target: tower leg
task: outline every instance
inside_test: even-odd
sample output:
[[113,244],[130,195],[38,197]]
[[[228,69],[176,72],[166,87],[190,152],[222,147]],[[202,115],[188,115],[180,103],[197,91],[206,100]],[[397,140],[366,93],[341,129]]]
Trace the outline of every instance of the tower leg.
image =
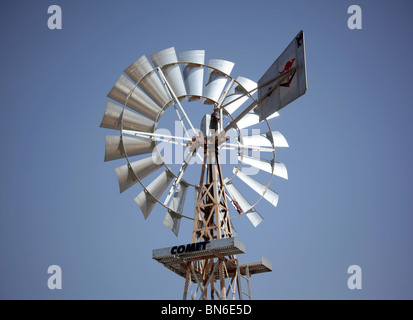
[[242,285],[241,280],[242,278],[240,270],[239,263],[238,259],[236,259],[237,269],[236,281],[237,285],[238,293],[239,300],[243,300],[243,296]]
[[250,281],[250,277],[249,268],[247,265],[246,269],[246,273],[248,288],[248,295],[250,300],[252,300],[251,286]]
[[191,275],[191,262],[187,263],[187,268],[186,273],[185,284],[184,289],[183,300],[185,300],[187,299],[187,295],[189,283]]
[[225,264],[224,260],[220,259],[219,260],[217,263],[219,263],[219,274],[221,291],[220,296],[221,300],[226,300],[226,294],[225,281],[224,276],[225,278],[224,272]]

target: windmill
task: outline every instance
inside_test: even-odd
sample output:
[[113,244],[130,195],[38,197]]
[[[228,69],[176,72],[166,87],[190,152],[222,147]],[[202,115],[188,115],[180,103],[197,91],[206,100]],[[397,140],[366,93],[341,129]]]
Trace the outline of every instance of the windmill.
[[[286,166],[275,159],[275,148],[289,147],[281,132],[271,130],[268,120],[279,116],[278,111],[305,93],[307,88],[306,75],[304,35],[301,31],[257,83],[242,76],[231,77],[234,62],[212,58],[206,63],[205,50],[193,50],[177,53],[173,47],[152,54],[149,59],[144,55],[126,68],[107,96],[112,100],[108,102],[100,127],[119,130],[120,135],[105,135],[105,162],[126,158],[126,163],[115,168],[121,193],[137,184],[141,191],[134,199],[147,220],[156,204],[163,206],[166,213],[163,224],[177,236],[183,218],[193,223],[191,243],[153,250],[153,258],[185,279],[183,298],[200,299],[243,299],[245,295],[251,299],[250,275],[272,271],[271,262],[264,258],[257,262],[240,264],[238,255],[245,253],[245,246],[238,238],[233,225],[233,219],[245,215],[256,228],[264,219],[254,208],[263,198],[276,207],[279,195],[269,187],[274,175],[288,180]],[[185,152],[182,161],[172,163],[165,160],[170,153],[160,147],[171,144],[183,148]],[[182,134],[168,134],[159,131],[161,125],[174,120],[178,123]],[[191,189],[195,199],[193,216],[184,212],[184,206]],[[197,173],[200,180],[189,181],[188,176],[193,178],[194,174],[187,174],[196,160],[199,165]],[[236,154],[236,164],[221,160],[226,150]],[[252,204],[248,199],[251,194],[242,191],[238,184],[255,192],[258,198]],[[252,178],[258,170],[266,174],[266,181]],[[203,118],[197,123],[192,121],[194,112]],[[242,284],[244,278],[247,282],[248,292],[244,292]],[[195,112],[189,105],[194,103],[199,105]],[[259,128],[252,134],[247,130],[255,127]]]

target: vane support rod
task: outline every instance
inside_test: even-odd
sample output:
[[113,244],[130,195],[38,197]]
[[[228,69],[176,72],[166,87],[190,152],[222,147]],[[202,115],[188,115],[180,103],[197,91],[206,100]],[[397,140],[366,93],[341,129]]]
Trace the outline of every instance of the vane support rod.
[[151,137],[157,137],[166,138],[180,140],[188,141],[188,138],[176,136],[169,135],[163,134],[158,134],[150,132],[146,132],[131,130],[124,130],[124,132],[125,132],[132,135],[146,136]]
[[193,153],[190,152],[185,159],[179,171],[178,177],[175,180],[164,202],[164,203],[167,207],[171,198],[175,192],[176,189],[181,180],[184,173],[187,167],[190,160],[195,153],[196,151],[191,152]]
[[236,144],[227,143],[223,142],[225,143],[221,144],[219,149],[230,150],[238,150],[238,148],[245,149],[249,149],[254,151],[267,152],[273,152],[275,151],[271,148],[268,148],[256,146]]
[[174,92],[171,87],[161,69],[161,68],[158,67],[157,69],[162,78],[163,81],[169,90],[173,98],[178,105],[182,112],[184,116],[184,118],[186,118],[191,128],[196,135],[196,131],[191,121],[187,115],[184,109],[180,103]]
[[240,114],[225,127],[224,130],[225,133],[229,131],[232,128],[247,114],[253,109],[267,97],[275,90],[279,87],[282,81],[291,74],[297,70],[297,67],[291,69],[287,72],[286,73],[276,77],[259,86],[257,89],[259,89],[273,82],[278,80],[278,81],[268,92],[263,95],[260,99],[253,102]]

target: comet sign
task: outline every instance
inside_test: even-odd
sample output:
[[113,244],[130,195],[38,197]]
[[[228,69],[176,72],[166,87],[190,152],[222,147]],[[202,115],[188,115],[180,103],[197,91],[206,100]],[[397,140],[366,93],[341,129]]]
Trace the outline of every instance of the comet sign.
[[[301,30],[300,32],[279,57],[264,74],[258,82],[258,100],[268,94],[257,107],[255,111],[259,114],[261,121],[278,111],[305,93],[307,88],[306,71],[304,34]],[[275,86],[277,87],[269,94],[268,93]]]

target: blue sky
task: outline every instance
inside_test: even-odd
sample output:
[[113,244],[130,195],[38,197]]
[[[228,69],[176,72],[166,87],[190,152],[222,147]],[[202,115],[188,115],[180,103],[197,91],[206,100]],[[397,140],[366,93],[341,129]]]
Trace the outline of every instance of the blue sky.
[[[273,262],[274,272],[253,277],[252,292],[256,299],[413,299],[413,235],[413,180],[411,76],[413,72],[411,31],[413,26],[410,1],[288,1],[87,1],[19,1],[0,3],[0,88],[2,123],[0,130],[3,139],[0,165],[0,299],[180,299],[185,281],[151,259],[152,249],[190,242],[192,222],[184,222],[178,239],[162,225],[165,210],[158,205],[146,221],[133,199],[141,191],[137,186],[120,195],[114,168],[124,162],[104,163],[104,136],[109,130],[98,128],[108,100],[106,96],[124,69],[138,58],[174,46],[176,50],[205,49],[208,57],[235,61],[234,75],[241,75],[257,81],[301,29],[306,35],[308,90],[304,96],[281,111],[280,117],[270,122],[272,128],[283,133],[291,147],[276,154],[289,170],[289,180],[275,179],[271,187],[281,195],[276,209],[261,201],[257,208],[265,220],[256,230],[244,219],[237,219],[235,226],[248,250],[240,262],[257,261],[262,254]],[[60,5],[63,13],[63,30],[49,30],[47,8],[53,4]],[[362,7],[363,30],[349,30],[347,9],[352,3]],[[47,268],[54,264],[61,265],[63,290],[49,290]],[[347,268],[354,264],[362,267],[362,290],[349,290]],[[185,208],[191,214],[193,209],[187,204]]]

